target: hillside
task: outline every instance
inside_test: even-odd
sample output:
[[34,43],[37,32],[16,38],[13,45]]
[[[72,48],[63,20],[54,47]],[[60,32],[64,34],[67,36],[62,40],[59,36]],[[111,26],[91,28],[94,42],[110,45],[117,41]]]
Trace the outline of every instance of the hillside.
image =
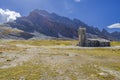
[[28,39],[33,37],[34,35],[31,34],[18,29],[13,28],[9,27],[6,27],[6,25],[0,25],[0,38],[3,39]]

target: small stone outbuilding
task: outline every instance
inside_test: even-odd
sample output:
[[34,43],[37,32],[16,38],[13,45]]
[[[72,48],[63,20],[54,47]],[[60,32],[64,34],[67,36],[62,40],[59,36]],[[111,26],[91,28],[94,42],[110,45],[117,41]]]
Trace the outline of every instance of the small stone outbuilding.
[[110,45],[110,41],[105,39],[87,39],[86,44],[87,47],[109,47]]

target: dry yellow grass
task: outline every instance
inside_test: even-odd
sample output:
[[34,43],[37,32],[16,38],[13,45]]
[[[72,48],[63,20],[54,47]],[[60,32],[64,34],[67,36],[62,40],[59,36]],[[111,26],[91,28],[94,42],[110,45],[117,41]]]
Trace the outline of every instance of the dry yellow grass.
[[[1,44],[0,49],[2,52],[0,55],[0,80],[20,80],[18,79],[25,80],[23,79],[28,80],[77,80],[81,79],[82,80],[120,80],[120,76],[119,78],[120,72],[120,49],[118,48],[89,48],[91,49],[83,48],[76,48],[76,47],[77,41],[75,40],[68,40],[70,41],[64,40],[18,40],[10,40],[2,41],[1,39],[0,44]],[[116,43],[112,43],[112,45],[117,46],[117,44]],[[73,45],[73,47],[72,48],[69,46]],[[56,46],[57,44],[57,48]]]
[[51,45],[49,46],[54,45],[64,45],[62,46],[66,45],[64,46],[69,45],[76,45],[77,43],[77,41],[75,40],[15,40],[17,41],[14,40],[12,41],[10,41],[9,44],[25,44],[37,46],[42,46],[43,45],[47,46]]
[[111,46],[120,46],[120,42],[116,41],[112,41],[114,42],[111,42]]

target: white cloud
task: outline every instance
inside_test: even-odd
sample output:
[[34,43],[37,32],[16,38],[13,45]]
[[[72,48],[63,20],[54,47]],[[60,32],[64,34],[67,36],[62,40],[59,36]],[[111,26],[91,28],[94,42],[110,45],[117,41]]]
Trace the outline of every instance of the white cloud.
[[82,0],[73,0],[76,2],[80,2]]
[[13,11],[12,11],[8,9],[3,10],[3,9],[0,8],[0,24],[3,23],[12,21],[16,20],[17,17],[21,17],[20,13]]
[[120,23],[117,23],[113,24],[107,27],[110,28],[112,28],[110,29],[115,28],[120,28]]

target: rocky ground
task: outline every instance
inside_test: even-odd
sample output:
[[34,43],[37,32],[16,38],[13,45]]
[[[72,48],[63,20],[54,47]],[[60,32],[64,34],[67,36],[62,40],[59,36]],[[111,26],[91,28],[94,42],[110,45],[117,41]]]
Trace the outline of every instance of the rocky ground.
[[[65,41],[64,40],[62,44],[61,41],[56,42],[56,41],[46,41],[44,44],[43,42],[45,41],[23,41],[5,40],[1,40],[0,43],[0,80],[120,80],[120,47],[118,46],[103,48],[84,48],[78,47],[74,45],[71,40],[71,44],[66,44],[70,42]],[[47,42],[47,45],[43,45],[46,44]]]

